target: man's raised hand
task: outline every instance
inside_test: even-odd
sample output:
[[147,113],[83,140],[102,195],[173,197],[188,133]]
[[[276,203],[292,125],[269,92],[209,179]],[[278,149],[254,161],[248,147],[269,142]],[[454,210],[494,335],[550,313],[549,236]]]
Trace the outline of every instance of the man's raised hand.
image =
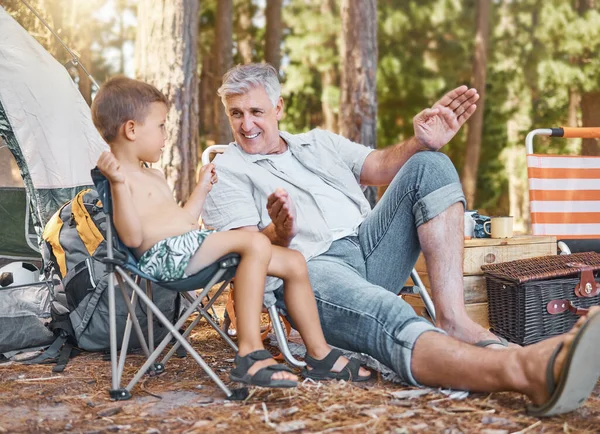
[[449,92],[436,102],[432,108],[423,110],[413,120],[415,134],[415,138],[424,146],[430,150],[437,151],[451,140],[461,127],[471,116],[475,112],[476,108],[475,102],[480,98],[475,88],[469,88],[463,85]]
[[121,183],[125,183],[125,177],[123,173],[120,168],[120,163],[112,153],[108,151],[104,151],[100,156],[97,162],[97,167],[109,181],[112,184]]
[[275,231],[278,237],[287,241],[291,241],[298,231],[296,219],[296,210],[291,198],[283,188],[278,188],[268,197],[267,206],[268,213],[275,227]]

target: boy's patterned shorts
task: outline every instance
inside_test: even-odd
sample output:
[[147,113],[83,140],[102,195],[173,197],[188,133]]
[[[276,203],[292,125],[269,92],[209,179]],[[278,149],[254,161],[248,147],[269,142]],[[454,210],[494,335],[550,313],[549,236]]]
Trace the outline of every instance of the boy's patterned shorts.
[[184,234],[167,238],[158,242],[141,256],[138,262],[138,266],[140,270],[160,281],[173,281],[182,279],[187,277],[185,270],[191,258],[199,248],[207,236],[216,231],[210,230],[193,230]]

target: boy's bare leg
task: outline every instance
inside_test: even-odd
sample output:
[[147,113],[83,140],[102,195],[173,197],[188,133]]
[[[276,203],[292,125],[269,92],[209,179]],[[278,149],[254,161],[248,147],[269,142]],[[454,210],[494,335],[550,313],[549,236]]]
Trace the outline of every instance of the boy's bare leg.
[[[234,295],[236,311],[239,350],[238,355],[244,356],[250,353],[264,348],[260,335],[260,317],[262,310],[265,281],[267,272],[267,267],[271,258],[271,244],[267,237],[259,233],[253,232],[231,231],[210,234],[204,241],[198,250],[191,259],[186,269],[186,274],[191,275],[214,262],[223,256],[230,253],[238,253],[241,257],[236,274],[236,289]],[[254,363],[247,372],[252,375],[264,367],[277,363],[273,358]],[[296,381],[297,377],[289,372],[281,371],[272,374],[271,379],[288,380]]]
[[[320,360],[327,356],[331,350],[324,337],[319,318],[318,311],[308,274],[306,263],[302,254],[297,251],[277,246],[272,246],[272,253],[267,274],[273,276],[281,278],[284,282],[284,300],[289,314],[303,339],[309,355],[315,359]],[[340,372],[349,361],[342,355],[332,367],[332,372]],[[369,375],[369,371],[360,368],[359,375],[364,376]]]
[[[470,345],[451,337],[434,332],[423,333],[414,346],[411,365],[413,375],[418,382],[427,386],[444,387],[481,392],[511,391],[525,394],[536,406],[545,403],[549,398],[546,376],[546,368],[552,353],[562,341],[563,345],[554,364],[554,378],[558,379],[565,362],[566,356],[576,334],[588,317],[582,317],[568,333],[525,347],[510,347],[502,351],[481,348]],[[590,315],[600,314],[600,308],[591,308]]]

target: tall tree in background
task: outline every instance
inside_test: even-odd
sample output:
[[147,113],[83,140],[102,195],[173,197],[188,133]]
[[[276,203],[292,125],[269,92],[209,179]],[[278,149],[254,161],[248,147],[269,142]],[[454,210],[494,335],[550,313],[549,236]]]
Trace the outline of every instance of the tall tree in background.
[[[377,40],[377,0],[342,0],[341,8],[342,26],[342,61],[340,115],[340,131],[342,135],[351,140],[369,147],[376,148],[376,125],[377,109],[376,76],[378,55]],[[377,198],[376,188],[370,186],[364,193],[373,207]]]
[[[325,61],[319,64],[322,86],[321,99],[324,122],[324,128],[329,131],[336,132],[339,126],[339,117],[336,109],[339,104],[339,82],[340,78],[338,70],[339,64]],[[336,15],[336,4],[335,0],[324,0],[321,4],[321,14],[328,19],[333,20]],[[324,46],[326,53],[335,53],[337,49],[336,33],[332,32],[327,35]]]
[[255,6],[251,1],[245,0],[238,0],[234,3],[236,7],[234,17],[235,21],[234,26],[237,45],[237,50],[241,58],[241,61],[245,64],[251,63],[253,61],[254,53],[254,40],[252,32],[253,28],[252,20],[255,10]]
[[136,69],[138,77],[153,84],[165,93],[171,104],[168,114],[166,127],[168,139],[160,163],[169,185],[174,191],[175,199],[179,202],[186,202],[196,183],[196,169],[198,161],[198,100],[197,53],[199,6],[198,0],[175,0],[167,2],[159,0],[140,0],[138,10],[138,24],[136,54]]
[[281,20],[282,11],[282,0],[267,0],[266,5],[266,24],[265,47],[265,61],[275,67],[278,72],[280,68],[281,58],[282,18]]
[[477,178],[481,149],[486,84],[487,56],[489,32],[490,0],[478,0],[476,3],[476,14],[477,18],[473,64],[473,79],[472,84],[479,92],[480,98],[477,104],[478,108],[469,121],[468,126],[468,130],[466,152],[461,181],[467,202],[467,208],[473,208],[474,206],[477,183]]
[[214,135],[216,143],[223,144],[228,144],[231,140],[231,131],[225,111],[221,101],[216,92],[222,81],[222,77],[225,72],[233,66],[233,0],[218,0],[217,7],[215,34],[215,43],[216,63],[213,99],[214,109]]
[[[598,84],[598,77],[596,77],[596,85],[583,91],[580,101],[582,116],[582,127],[600,127],[600,84]],[[600,156],[600,139],[583,139],[582,144],[581,154],[587,156]],[[578,11],[580,16],[585,18],[586,14],[590,13],[597,5],[597,0],[579,0]],[[598,57],[597,46],[596,49],[585,50],[579,64],[589,63],[593,57]],[[599,13],[596,9],[595,13],[597,18]]]

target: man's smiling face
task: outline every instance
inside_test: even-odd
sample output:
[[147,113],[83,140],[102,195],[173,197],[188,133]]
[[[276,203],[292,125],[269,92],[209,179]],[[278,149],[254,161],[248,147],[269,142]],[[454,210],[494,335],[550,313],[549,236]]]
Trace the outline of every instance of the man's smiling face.
[[278,124],[283,114],[283,101],[280,97],[275,108],[263,86],[258,86],[251,89],[245,94],[227,96],[225,102],[225,107],[236,143],[248,154],[268,154],[281,152],[281,144],[279,135]]

